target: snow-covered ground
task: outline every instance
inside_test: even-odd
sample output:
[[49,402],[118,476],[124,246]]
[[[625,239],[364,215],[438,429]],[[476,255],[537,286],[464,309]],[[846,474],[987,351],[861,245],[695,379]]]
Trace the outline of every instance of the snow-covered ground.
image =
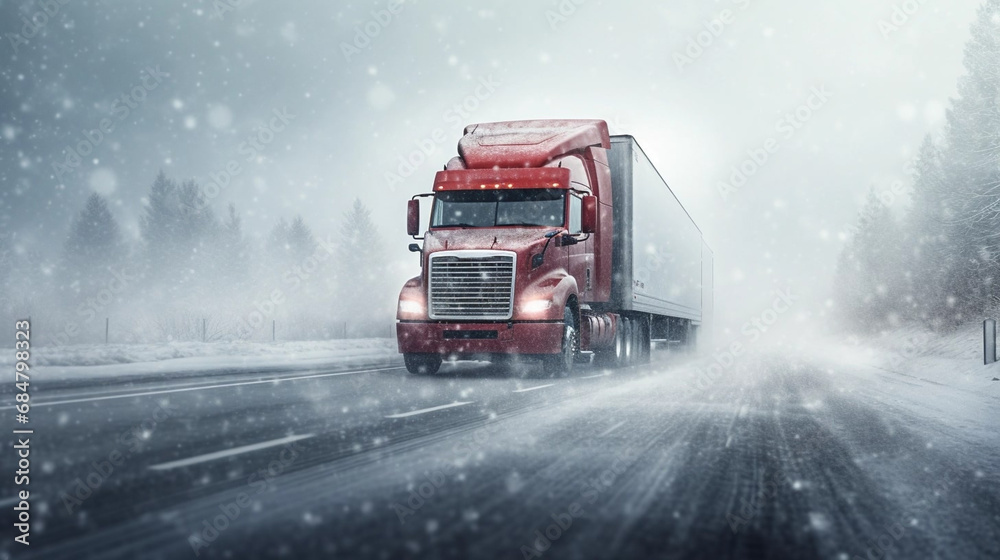
[[1000,376],[1000,363],[984,367],[982,332],[973,325],[948,334],[933,333],[916,328],[907,328],[867,338],[850,338],[832,346],[828,344],[817,350],[834,354],[843,361],[876,367],[894,373],[913,377],[920,380],[974,392],[984,391],[993,396],[1000,395],[1000,381],[992,381]]
[[[281,342],[276,343],[232,342],[205,343],[195,342],[132,345],[120,344],[98,345],[79,345],[40,347],[33,350],[31,363],[38,378],[49,379],[108,377],[176,372],[227,370],[248,370],[289,366],[296,368],[307,368],[378,365],[393,364],[400,361],[395,340],[389,339],[348,339],[342,340]],[[12,365],[13,354],[0,355],[0,366]]]
[[[908,419],[909,429],[925,438],[928,445],[958,450],[960,443],[954,438],[956,433],[972,435],[984,441],[996,441],[996,421],[1000,404],[1000,364],[983,365],[982,334],[974,325],[948,334],[932,333],[914,328],[903,329],[877,336],[817,342],[799,347],[799,360],[826,365],[827,373],[838,385],[840,389],[873,406],[883,407],[883,414]],[[922,422],[922,427],[915,426],[913,422]]]

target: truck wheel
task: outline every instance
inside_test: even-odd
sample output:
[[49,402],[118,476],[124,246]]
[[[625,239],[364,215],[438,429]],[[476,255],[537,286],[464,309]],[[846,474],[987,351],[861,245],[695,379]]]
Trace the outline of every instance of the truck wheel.
[[637,363],[642,364],[646,364],[650,362],[651,354],[651,338],[649,330],[649,325],[647,321],[639,321],[637,324],[636,334],[637,344]]
[[437,354],[428,354],[406,353],[404,356],[404,363],[409,373],[416,375],[433,375],[437,373],[441,366],[443,361],[441,356]]
[[622,328],[623,350],[622,357],[619,365],[622,367],[627,367],[632,365],[634,361],[634,346],[635,338],[633,330],[633,323],[628,317],[622,317]]
[[546,373],[554,377],[565,377],[572,371],[579,349],[579,337],[576,325],[575,316],[571,308],[567,306],[564,312],[564,323],[563,334],[560,353],[555,355],[546,356],[544,363]]
[[622,319],[619,319],[615,327],[615,336],[611,348],[597,352],[596,355],[596,361],[597,365],[605,367],[620,367],[622,363],[625,343],[622,334]]

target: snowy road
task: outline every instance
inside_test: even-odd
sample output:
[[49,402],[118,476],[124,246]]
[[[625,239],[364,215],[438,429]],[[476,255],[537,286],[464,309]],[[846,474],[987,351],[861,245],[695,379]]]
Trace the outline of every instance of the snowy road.
[[[421,379],[395,367],[200,376],[117,385],[41,384],[34,396],[32,464],[33,527],[30,552],[5,542],[2,557],[241,558],[285,557],[400,558],[410,555],[433,558],[988,558],[1000,555],[1000,398],[964,393],[897,373],[820,358],[768,353],[744,358],[716,380],[692,391],[692,381],[705,362],[659,359],[653,366],[610,372],[588,368],[567,379],[519,379],[478,363],[444,368],[441,376]],[[13,496],[0,496],[9,515]]]

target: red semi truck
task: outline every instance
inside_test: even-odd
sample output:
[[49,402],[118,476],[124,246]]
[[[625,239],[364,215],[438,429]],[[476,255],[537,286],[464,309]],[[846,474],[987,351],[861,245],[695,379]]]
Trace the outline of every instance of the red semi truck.
[[[454,157],[436,176],[431,193],[414,196],[408,204],[408,234],[424,243],[409,246],[421,255],[421,274],[405,283],[399,298],[397,321],[398,344],[408,370],[415,374],[436,374],[444,359],[483,359],[495,361],[523,355],[541,358],[547,373],[565,376],[578,363],[593,359],[605,366],[625,366],[648,361],[653,343],[662,340],[690,348],[707,333],[713,306],[713,256],[696,225],[632,136],[610,136],[606,122],[598,120],[538,120],[469,125]],[[429,229],[421,235],[420,200],[432,198]]]

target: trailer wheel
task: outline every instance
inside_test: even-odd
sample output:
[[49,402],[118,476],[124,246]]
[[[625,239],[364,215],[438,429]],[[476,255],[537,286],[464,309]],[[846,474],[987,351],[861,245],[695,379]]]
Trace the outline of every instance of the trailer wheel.
[[544,365],[546,373],[554,377],[565,377],[572,371],[579,349],[579,337],[576,325],[575,315],[570,307],[566,306],[564,313],[564,327],[561,348],[561,352],[558,354],[546,356],[544,360]]
[[441,367],[443,360],[439,354],[429,354],[407,353],[404,356],[404,363],[409,373],[416,375],[435,375]]
[[648,321],[644,320],[637,322],[636,336],[637,342],[637,363],[642,364],[648,364],[651,360],[651,335]]
[[633,323],[628,317],[622,317],[622,329],[623,349],[622,358],[619,365],[622,367],[626,367],[630,366],[634,363],[635,339],[633,328]]

